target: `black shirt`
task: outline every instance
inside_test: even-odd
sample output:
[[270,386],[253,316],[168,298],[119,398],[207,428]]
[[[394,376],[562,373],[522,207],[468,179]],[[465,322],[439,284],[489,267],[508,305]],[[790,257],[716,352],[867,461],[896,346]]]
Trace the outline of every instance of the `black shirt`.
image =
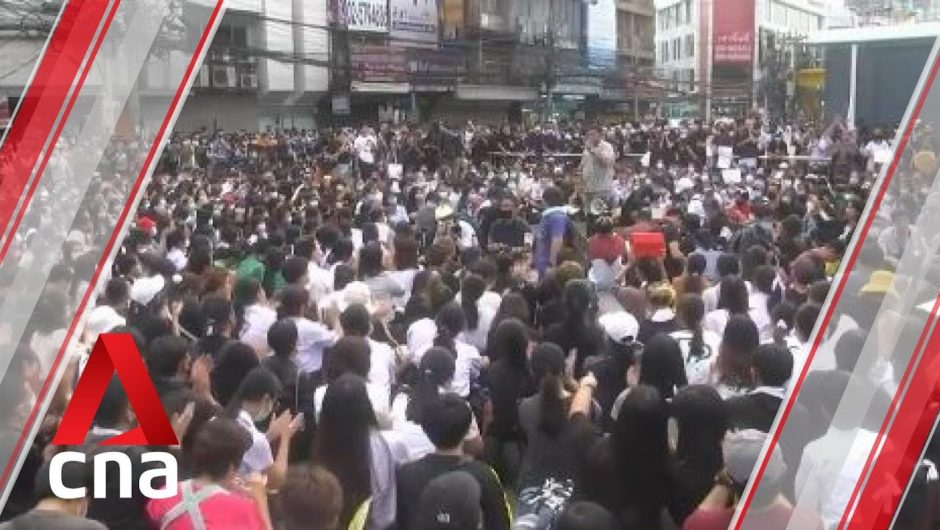
[[527,438],[527,448],[520,473],[518,489],[522,492],[530,488],[539,489],[548,479],[560,483],[571,481],[577,492],[581,483],[585,456],[595,439],[595,428],[583,414],[577,414],[566,423],[560,432],[550,436],[540,425],[541,417],[541,397],[536,395],[523,400],[519,405],[519,420]]
[[434,479],[447,473],[455,471],[464,471],[476,478],[481,488],[481,508],[485,530],[509,530],[510,524],[506,499],[501,485],[495,473],[487,466],[468,457],[436,454],[430,454],[414,462],[406,464],[399,468],[397,475],[397,489],[399,530],[416,530],[420,528],[417,501],[426,485]]
[[490,245],[495,244],[505,245],[512,248],[521,248],[525,246],[525,235],[529,230],[527,224],[521,219],[515,217],[510,219],[500,218],[493,221],[489,229],[488,239],[487,243]]

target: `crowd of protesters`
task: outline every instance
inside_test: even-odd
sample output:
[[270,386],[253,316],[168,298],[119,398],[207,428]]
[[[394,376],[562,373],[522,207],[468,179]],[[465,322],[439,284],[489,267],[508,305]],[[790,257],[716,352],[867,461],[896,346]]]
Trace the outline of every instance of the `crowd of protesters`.
[[[881,165],[890,157],[889,131],[780,126],[753,119],[635,123],[610,126],[548,123],[534,128],[430,125],[308,131],[176,134],[170,141],[85,323],[79,346],[7,506],[4,529],[389,529],[722,530],[728,526],[786,392],[808,360],[810,337]],[[103,332],[132,334],[178,436],[179,495],[168,499],[56,499],[50,490],[47,459],[58,448],[46,445],[91,346]],[[852,482],[816,483],[817,447],[831,431],[800,439],[785,436],[771,448],[752,516],[774,529],[796,516],[799,528],[836,528],[851,491]],[[72,281],[85,253],[102,241],[91,224],[69,240],[73,256],[53,270],[61,285],[47,287],[38,307],[53,325],[35,326],[16,354],[25,383],[22,395],[4,397],[7,409],[28,405],[52,366],[79,290]],[[855,364],[869,325],[864,315],[848,315],[846,327],[835,336],[831,369],[814,373],[790,414],[827,426],[849,384],[890,389],[897,379],[887,354],[860,381]],[[930,234],[912,233],[909,206],[923,201],[923,190],[914,185],[890,190],[891,218],[882,223],[878,248],[861,256],[847,287],[875,302],[888,296],[893,271],[909,244],[930,248]],[[95,416],[87,447],[135,425],[134,412],[118,379],[113,379]],[[903,170],[932,177],[936,137],[918,129],[915,158]],[[90,470],[76,465],[65,475],[70,484],[86,484]],[[937,480],[928,450],[920,483],[925,488]],[[796,510],[794,492],[812,490],[813,508]],[[148,468],[137,458],[135,477]]]

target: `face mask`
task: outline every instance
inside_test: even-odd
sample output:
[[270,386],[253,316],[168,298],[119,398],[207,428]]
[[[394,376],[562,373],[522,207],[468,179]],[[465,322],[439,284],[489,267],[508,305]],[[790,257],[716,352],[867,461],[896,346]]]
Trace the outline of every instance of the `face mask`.
[[501,210],[499,213],[500,218],[505,219],[511,219],[513,216],[513,211]]

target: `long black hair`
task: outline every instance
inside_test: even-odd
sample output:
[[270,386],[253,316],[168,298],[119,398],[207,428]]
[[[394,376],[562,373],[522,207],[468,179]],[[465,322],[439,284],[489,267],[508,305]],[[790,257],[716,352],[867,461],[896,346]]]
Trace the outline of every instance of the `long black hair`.
[[235,316],[235,337],[240,336],[246,324],[245,317],[245,312],[246,308],[259,302],[262,290],[260,282],[252,278],[243,277],[237,280],[233,288],[232,305]]
[[676,450],[676,456],[679,461],[694,466],[710,476],[718,472],[723,466],[722,441],[730,423],[730,416],[725,402],[713,387],[706,385],[692,385],[679,390],[671,404],[671,411],[678,424],[678,438]]
[[330,384],[326,391],[320,415],[314,444],[313,461],[318,462],[336,476],[342,486],[344,499],[340,522],[341,527],[347,526],[358,508],[371,494],[371,456],[370,441],[371,431],[377,427],[377,420],[366,391],[365,380],[352,374],[346,374]]
[[469,274],[463,278],[461,286],[461,305],[466,316],[467,325],[467,329],[476,330],[479,324],[479,311],[477,303],[486,290],[486,284],[484,280],[481,276],[474,274]]
[[455,371],[455,359],[451,352],[444,348],[438,347],[431,347],[423,356],[420,363],[417,383],[411,393],[406,412],[406,418],[415,423],[422,424],[425,407],[439,396],[440,388],[453,379]]
[[678,343],[668,335],[660,333],[652,337],[646,345],[640,365],[640,382],[645,385],[654,386],[665,400],[673,397],[676,388],[684,387],[687,383],[685,369],[680,347]]
[[729,314],[747,314],[749,310],[749,300],[747,287],[743,279],[737,276],[728,276],[723,279],[720,286],[720,291],[718,303],[718,308],[727,310]]
[[[621,512],[621,523],[632,523],[630,527],[655,527],[668,496],[669,465],[669,449],[667,433],[667,406],[657,390],[651,386],[642,385],[631,388],[622,404],[610,437],[614,463],[625,498],[633,501],[628,509]],[[640,520],[626,522],[625,518]]]
[[256,354],[250,345],[237,341],[232,341],[223,346],[211,374],[211,380],[214,397],[225,407],[236,393],[242,381],[251,370],[255,369],[260,363]]
[[449,302],[440,308],[435,319],[437,334],[432,345],[445,348],[452,352],[455,356],[457,355],[455,338],[466,329],[466,318],[463,310],[459,305],[454,302]]
[[708,357],[704,340],[703,335],[702,323],[705,315],[705,308],[703,299],[698,294],[686,294],[681,297],[677,306],[677,315],[682,323],[692,332],[692,338],[689,344],[689,349],[687,358],[687,362],[700,360]]
[[565,356],[560,347],[552,343],[546,342],[539,345],[533,353],[531,361],[532,373],[539,386],[540,415],[538,428],[550,436],[556,436],[563,428],[567,420],[568,407],[561,395],[563,389],[565,368]]
[[527,367],[526,363],[529,343],[528,329],[519,319],[509,318],[499,323],[494,330],[488,343],[488,349],[492,359],[504,361],[510,367],[517,371],[525,371]]

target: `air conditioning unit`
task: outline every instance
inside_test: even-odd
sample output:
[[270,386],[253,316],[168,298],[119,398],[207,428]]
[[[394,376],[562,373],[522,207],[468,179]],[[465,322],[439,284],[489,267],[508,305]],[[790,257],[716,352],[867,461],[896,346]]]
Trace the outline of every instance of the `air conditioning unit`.
[[238,81],[234,66],[214,65],[211,68],[211,83],[213,88],[236,88]]
[[245,89],[258,89],[258,78],[257,74],[244,73],[240,75],[240,88]]

